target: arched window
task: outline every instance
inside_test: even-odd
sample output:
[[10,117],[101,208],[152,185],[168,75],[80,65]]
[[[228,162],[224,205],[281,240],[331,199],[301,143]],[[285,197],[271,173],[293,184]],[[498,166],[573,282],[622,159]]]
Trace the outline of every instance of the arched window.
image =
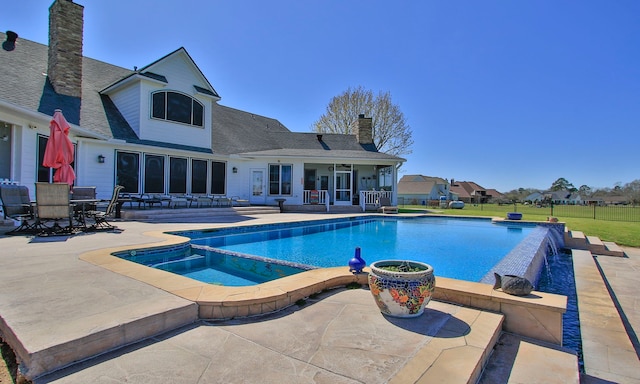
[[159,91],[152,94],[152,117],[154,118],[182,123],[202,127],[204,119],[204,107],[199,101],[188,95],[176,92],[168,91]]

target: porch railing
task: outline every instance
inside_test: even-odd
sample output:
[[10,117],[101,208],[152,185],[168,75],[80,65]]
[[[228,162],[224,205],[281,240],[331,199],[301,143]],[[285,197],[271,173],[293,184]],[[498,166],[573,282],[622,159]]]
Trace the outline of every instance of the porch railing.
[[380,198],[383,197],[389,198],[391,202],[392,196],[392,191],[361,191],[359,200],[360,206],[363,212],[365,212],[367,206],[371,206],[378,207]]
[[[328,191],[326,190],[304,190],[303,200],[303,204],[307,205],[312,204],[322,205],[326,205],[330,202]],[[312,200],[312,195],[313,195],[312,191],[317,192],[317,202],[315,196]]]

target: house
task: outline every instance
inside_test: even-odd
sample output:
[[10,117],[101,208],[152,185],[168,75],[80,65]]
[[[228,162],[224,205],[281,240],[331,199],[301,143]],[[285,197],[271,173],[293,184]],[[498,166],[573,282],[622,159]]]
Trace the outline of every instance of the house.
[[582,205],[583,203],[581,196],[577,193],[565,190],[558,191],[553,191],[549,192],[550,196],[550,199],[553,204],[568,205]]
[[491,202],[504,202],[507,200],[506,199],[505,195],[495,189],[491,188],[486,190],[486,194],[489,198]]
[[420,175],[405,175],[398,181],[398,197],[400,202],[411,205],[428,205],[430,201],[432,205],[437,204],[443,196],[447,200],[453,200],[449,190],[449,183],[445,179]]
[[458,199],[466,203],[475,203],[480,204],[487,203],[491,196],[487,194],[487,190],[482,187],[474,182],[464,181],[457,181],[452,179],[450,184],[450,188],[451,192],[458,195]]
[[[201,194],[235,196],[257,205],[276,205],[281,198],[293,205],[316,204],[335,205],[365,205],[360,196],[369,198],[370,191],[384,189],[395,205],[397,198],[396,190],[397,170],[406,159],[378,152],[373,143],[371,118],[354,116],[357,126],[354,135],[324,134],[292,132],[275,119],[220,105],[221,97],[184,48],[180,48],[142,68],[127,69],[83,56],[83,6],[68,0],[55,0],[50,8],[49,46],[19,38],[14,50],[0,50],[0,179],[7,179],[29,186],[32,194],[35,182],[52,181],[52,171],[41,164],[49,133],[49,123],[56,109],[60,109],[71,126],[69,136],[75,148],[75,185],[96,185],[99,198],[109,198],[116,184],[124,186],[126,192],[134,194]],[[0,32],[0,39],[6,39],[6,34]]]
[[526,202],[535,203],[540,203],[544,201],[545,200],[545,196],[543,193],[539,192],[534,192],[525,197],[524,201]]

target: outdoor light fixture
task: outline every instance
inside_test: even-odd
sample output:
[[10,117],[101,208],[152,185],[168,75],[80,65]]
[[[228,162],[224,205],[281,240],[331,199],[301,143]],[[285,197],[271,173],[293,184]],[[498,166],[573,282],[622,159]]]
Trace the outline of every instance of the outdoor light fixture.
[[232,170],[233,173],[237,173],[238,171],[237,167],[233,167]]
[[9,136],[7,135],[2,136],[2,141],[7,142],[9,140]]
[[15,44],[18,37],[18,34],[12,31],[6,31],[6,41],[2,43],[2,48],[6,51],[13,51],[15,48]]
[[105,157],[102,155],[98,155],[97,159],[98,161],[98,163],[105,163]]

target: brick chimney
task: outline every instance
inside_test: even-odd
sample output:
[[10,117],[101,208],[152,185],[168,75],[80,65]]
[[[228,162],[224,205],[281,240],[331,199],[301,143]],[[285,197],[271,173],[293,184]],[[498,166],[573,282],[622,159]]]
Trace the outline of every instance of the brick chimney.
[[365,114],[360,114],[358,118],[356,130],[356,134],[359,144],[373,144],[372,122],[372,118],[365,118]]
[[48,77],[56,93],[73,97],[81,98],[82,61],[83,51],[83,6],[74,3],[70,0],[55,0],[49,10],[49,39],[48,62]]

